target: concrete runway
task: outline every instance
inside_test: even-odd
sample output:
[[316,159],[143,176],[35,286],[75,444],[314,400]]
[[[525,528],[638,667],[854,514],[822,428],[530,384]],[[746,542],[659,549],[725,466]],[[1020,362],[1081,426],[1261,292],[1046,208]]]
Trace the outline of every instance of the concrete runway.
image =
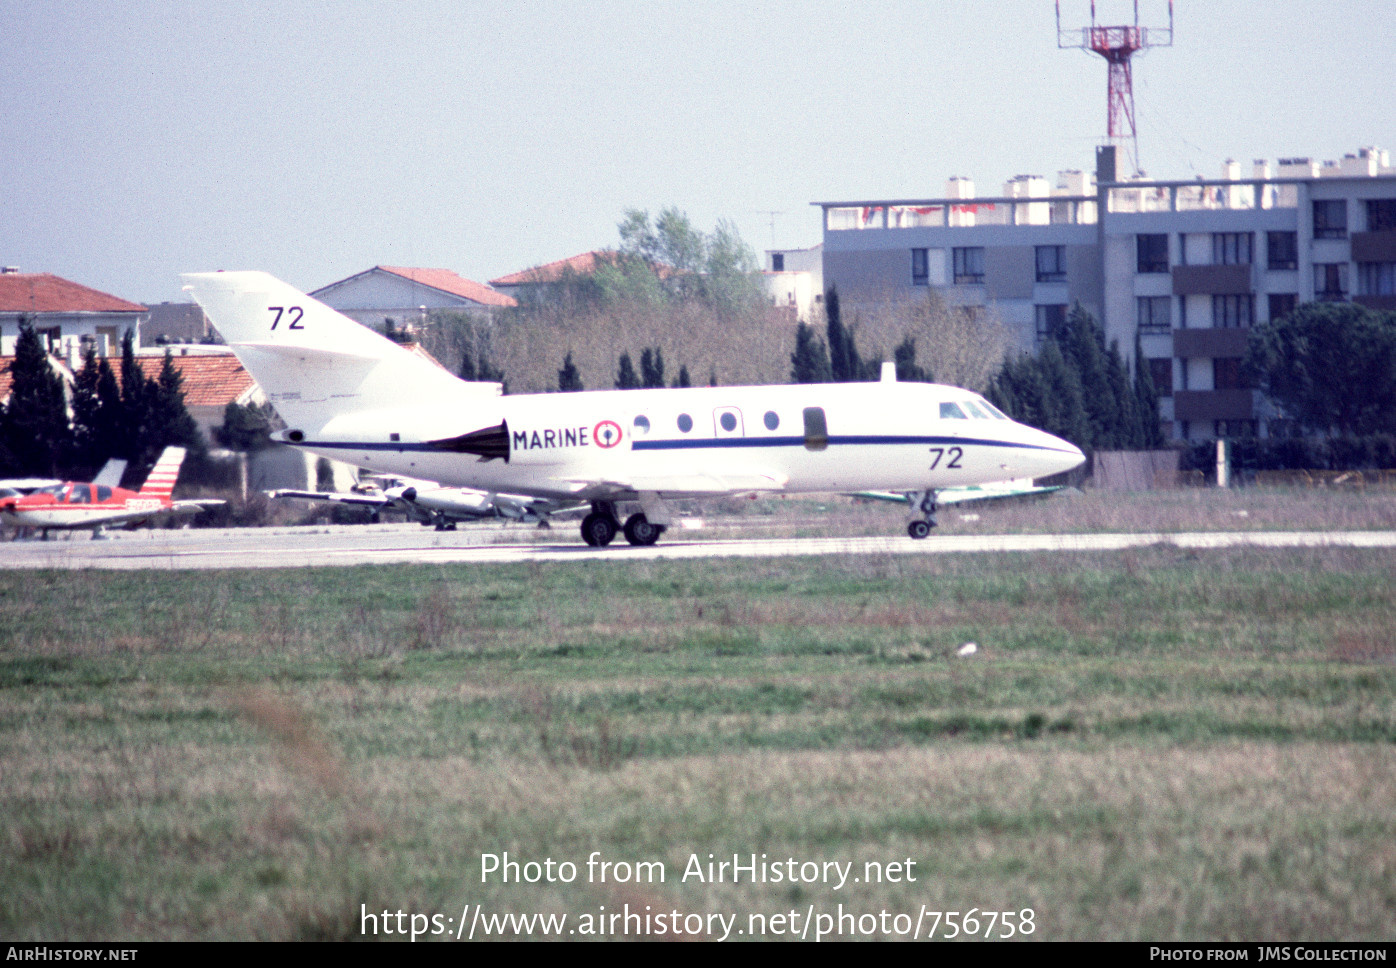
[[1243,546],[1396,548],[1396,531],[1141,533],[1042,535],[937,535],[915,542],[903,534],[869,537],[747,539],[673,530],[652,547],[636,548],[619,541],[605,549],[586,547],[570,528],[556,530],[543,539],[536,530],[516,526],[464,525],[456,532],[438,532],[408,523],[370,526],[320,526],[267,529],[150,530],[112,533],[106,540],[91,541],[84,531],[49,541],[11,541],[0,544],[0,569],[197,569],[309,567],[412,563],[488,563],[530,561],[623,561],[851,554],[889,555],[1006,552],[1074,552],[1111,551],[1162,544],[1194,550]]

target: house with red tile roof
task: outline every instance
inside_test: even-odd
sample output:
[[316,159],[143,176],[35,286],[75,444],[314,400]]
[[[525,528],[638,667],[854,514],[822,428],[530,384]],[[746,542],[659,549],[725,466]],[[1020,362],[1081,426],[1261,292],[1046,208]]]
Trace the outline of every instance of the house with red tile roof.
[[90,288],[48,273],[21,273],[11,268],[0,269],[0,354],[13,356],[21,319],[28,319],[47,343],[50,351],[72,361],[80,357],[83,345],[89,341],[95,344],[99,354],[112,355],[119,353],[121,340],[127,329],[136,329],[139,344],[139,327],[148,312],[147,307]]
[[[173,346],[169,348],[173,366],[182,378],[186,409],[209,439],[213,440],[213,429],[222,425],[227,403],[244,405],[266,403],[265,395],[233,353],[225,348]],[[157,380],[163,365],[164,350],[137,355],[136,362],[148,379]],[[117,378],[120,383],[120,372],[117,366]]]
[[309,294],[334,309],[377,331],[383,331],[386,320],[392,319],[397,328],[411,330],[433,311],[455,311],[477,316],[487,316],[495,310],[518,305],[514,298],[445,269],[377,266],[314,291]]
[[[490,281],[490,286],[513,297],[522,303],[546,301],[553,297],[555,285],[568,277],[581,277],[590,276],[603,266],[613,264],[621,255],[613,250],[593,250],[570,257],[516,272]],[[672,267],[658,263],[654,268],[660,279],[667,279],[673,275]]]

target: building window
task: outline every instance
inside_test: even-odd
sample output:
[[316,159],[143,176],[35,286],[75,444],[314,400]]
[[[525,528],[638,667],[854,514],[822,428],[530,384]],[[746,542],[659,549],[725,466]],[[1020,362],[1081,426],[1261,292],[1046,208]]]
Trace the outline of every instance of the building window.
[[785,267],[784,263],[785,253],[771,253],[772,267],[772,271],[779,272],[784,271]]
[[1239,356],[1228,358],[1217,358],[1213,359],[1214,375],[1214,389],[1221,390],[1251,389],[1244,377],[1242,366],[1242,360]]
[[1359,285],[1361,294],[1387,296],[1396,295],[1396,263],[1360,263],[1358,268],[1359,272]]
[[1160,334],[1167,335],[1171,330],[1171,297],[1165,296],[1137,297],[1137,313],[1138,329],[1140,334]]
[[1340,239],[1347,237],[1347,220],[1346,201],[1342,200],[1313,201],[1314,239]]
[[1269,270],[1291,270],[1297,268],[1297,232],[1279,232],[1267,232],[1267,246],[1268,254],[1267,265]]
[[1064,330],[1067,308],[1066,304],[1040,304],[1035,306],[1035,327],[1037,343],[1041,343],[1050,338],[1055,334]]
[[1150,374],[1158,398],[1171,397],[1173,393],[1173,364],[1171,358],[1148,358],[1147,362]]
[[912,284],[918,286],[924,286],[928,284],[928,250],[924,248],[912,248],[911,253],[911,268]]
[[1136,236],[1137,242],[1137,273],[1165,273],[1169,270],[1168,247],[1168,238],[1166,234],[1141,234]]
[[1213,265],[1250,265],[1252,261],[1252,233],[1213,233]]
[[1214,435],[1218,438],[1245,438],[1256,437],[1258,424],[1256,420],[1237,419],[1214,421]]
[[1036,246],[1036,281],[1040,283],[1061,282],[1066,281],[1066,272],[1064,252],[1065,246]]
[[1248,293],[1244,295],[1216,295],[1212,296],[1213,306],[1213,328],[1246,328],[1252,324],[1254,312],[1254,297]]
[[1277,320],[1293,311],[1297,305],[1297,294],[1289,293],[1279,293],[1277,294],[1269,294],[1268,298],[1269,320]]
[[1387,231],[1396,230],[1396,198],[1389,199],[1374,199],[1366,201],[1368,231]]
[[1334,264],[1314,264],[1315,298],[1319,301],[1343,301],[1347,299],[1348,293],[1347,263],[1338,263]]
[[953,249],[954,284],[982,284],[984,280],[984,249],[980,247],[958,247]]

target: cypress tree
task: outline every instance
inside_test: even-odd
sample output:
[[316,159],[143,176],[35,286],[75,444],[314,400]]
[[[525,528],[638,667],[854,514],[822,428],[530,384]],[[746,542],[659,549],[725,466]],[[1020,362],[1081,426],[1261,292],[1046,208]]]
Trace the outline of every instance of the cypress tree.
[[575,392],[585,390],[578,371],[573,361],[570,349],[565,356],[563,366],[558,372],[558,386],[560,392]]
[[614,385],[616,389],[627,390],[640,388],[641,384],[628,353],[624,351],[619,359],[617,377]]
[[797,324],[795,349],[791,357],[791,383],[813,383],[830,382],[832,378],[830,363],[827,351],[823,342],[808,324],[802,321]]
[[687,388],[691,387],[691,380],[686,365],[681,365],[680,370],[675,385],[676,388]]
[[83,363],[76,376],[72,402],[73,419],[70,452],[65,463],[79,476],[84,477],[99,468],[110,456],[110,438],[104,433],[101,390],[103,360],[99,360],[94,346],[90,343],[84,352]]
[[54,476],[59,463],[71,450],[67,405],[62,379],[54,372],[41,338],[33,328],[31,320],[21,319],[14,360],[10,366],[12,384],[10,400],[4,411],[3,442],[15,472],[22,475]]
[[894,361],[896,365],[897,377],[899,381],[933,382],[932,375],[929,371],[916,364],[916,352],[915,339],[907,335],[894,351]]
[[664,363],[661,348],[655,347],[652,352],[648,347],[642,351],[641,362],[641,374],[643,386],[647,388],[661,388],[665,387],[664,378]]
[[827,335],[831,377],[834,382],[853,382],[866,378],[865,370],[856,348],[856,340],[853,331],[842,324],[840,304],[836,287],[831,287],[826,295]]

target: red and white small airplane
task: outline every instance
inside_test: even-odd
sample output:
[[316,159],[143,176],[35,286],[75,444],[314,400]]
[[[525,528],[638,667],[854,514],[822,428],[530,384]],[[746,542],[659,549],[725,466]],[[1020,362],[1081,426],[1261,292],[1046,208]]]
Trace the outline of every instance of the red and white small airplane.
[[205,509],[226,504],[223,500],[209,499],[174,501],[172,494],[186,451],[179,447],[166,447],[139,491],[133,491],[105,482],[111,478],[106,471],[93,482],[62,482],[22,495],[14,494],[0,497],[0,519],[6,526],[38,528],[46,540],[49,530],[92,530],[95,540],[107,525],[135,525],[163,515],[191,515]]

